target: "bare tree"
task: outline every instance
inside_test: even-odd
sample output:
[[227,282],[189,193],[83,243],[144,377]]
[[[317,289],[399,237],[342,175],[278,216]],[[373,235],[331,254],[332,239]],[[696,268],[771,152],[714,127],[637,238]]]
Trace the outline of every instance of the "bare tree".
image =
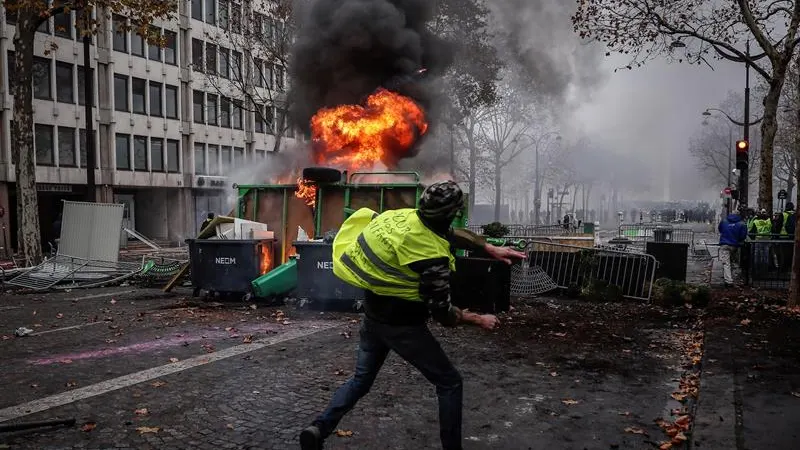
[[[22,0],[7,0],[3,3],[8,21],[16,24],[13,41],[15,52],[13,63],[14,82],[11,87],[14,103],[13,123],[11,128],[11,157],[15,165],[19,250],[24,260],[31,264],[37,264],[42,258],[41,238],[35,175],[33,96],[33,82],[35,75],[34,52],[37,29],[54,17],[78,10],[76,26],[80,35],[92,35],[98,31],[98,27],[106,24],[112,13],[123,15],[129,19],[124,23],[115,25],[118,31],[124,32],[133,29],[153,43],[160,41],[160,37],[151,36],[149,25],[154,19],[170,19],[178,9],[174,1],[142,0],[137,2],[97,0],[62,1]],[[92,10],[99,11],[93,19]],[[48,47],[55,46],[52,42]]]
[[206,32],[205,67],[194,67],[206,73],[206,84],[220,95],[220,105],[230,101],[237,107],[254,114],[256,130],[274,135],[273,151],[280,151],[283,137],[294,137],[295,127],[290,122],[287,112],[289,108],[287,73],[289,53],[293,31],[292,0],[259,0],[244,3],[244,9],[240,9],[239,3],[231,0],[219,0],[219,14],[216,19],[217,27],[214,32]]
[[499,220],[503,183],[502,181],[504,170],[524,152],[536,144],[528,136],[533,129],[533,125],[536,121],[538,113],[536,106],[523,92],[506,85],[501,89],[501,96],[495,104],[486,108],[481,113],[482,120],[476,123],[485,144],[485,159],[491,169],[491,176],[495,199],[495,220]]
[[[759,207],[772,210],[772,195],[774,140],[778,125],[778,106],[787,71],[798,42],[797,36],[800,23],[800,2],[791,0],[778,0],[767,2],[755,2],[744,0],[721,0],[716,2],[697,0],[581,0],[578,10],[573,17],[576,31],[584,38],[593,38],[606,43],[611,50],[631,55],[631,61],[625,68],[637,67],[649,60],[661,56],[681,62],[710,65],[710,60],[714,58],[746,63],[767,82],[768,88],[763,100],[764,116],[761,126],[761,143],[762,163],[759,172]],[[754,56],[741,48],[743,41],[755,40],[760,52]]]

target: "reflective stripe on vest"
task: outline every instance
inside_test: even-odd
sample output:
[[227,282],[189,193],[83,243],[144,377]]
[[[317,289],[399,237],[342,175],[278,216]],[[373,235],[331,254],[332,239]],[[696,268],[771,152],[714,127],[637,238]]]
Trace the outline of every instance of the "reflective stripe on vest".
[[[366,211],[360,212],[361,219],[355,219],[351,224],[345,223],[334,241],[334,274],[349,284],[369,290],[379,295],[392,296],[413,301],[419,301],[419,275],[411,270],[408,265],[420,260],[439,258],[447,258],[453,270],[455,261],[449,249],[449,242],[426,227],[419,219],[413,209],[387,211],[363,226]],[[355,222],[359,222],[360,226],[352,226]]]

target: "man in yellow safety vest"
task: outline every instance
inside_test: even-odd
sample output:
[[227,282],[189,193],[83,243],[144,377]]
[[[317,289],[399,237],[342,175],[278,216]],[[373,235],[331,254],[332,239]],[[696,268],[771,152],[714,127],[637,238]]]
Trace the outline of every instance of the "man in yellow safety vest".
[[359,347],[354,375],[337,390],[326,410],[301,432],[300,441],[302,450],[316,450],[322,448],[323,441],[335,430],[338,423],[370,389],[389,352],[393,351],[419,370],[436,388],[439,404],[440,437],[444,450],[461,450],[462,378],[427,327],[429,315],[446,327],[466,323],[492,330],[500,323],[494,315],[479,315],[453,306],[450,301],[449,277],[456,264],[450,246],[477,250],[482,249],[493,258],[510,263],[512,259],[523,259],[525,254],[511,249],[492,246],[482,238],[465,230],[453,230],[450,225],[463,206],[464,195],[456,183],[449,181],[431,184],[422,194],[418,209],[391,210],[380,214],[366,208],[358,210],[344,222],[333,243],[334,273],[343,281],[366,290],[364,306],[365,316],[361,323]]

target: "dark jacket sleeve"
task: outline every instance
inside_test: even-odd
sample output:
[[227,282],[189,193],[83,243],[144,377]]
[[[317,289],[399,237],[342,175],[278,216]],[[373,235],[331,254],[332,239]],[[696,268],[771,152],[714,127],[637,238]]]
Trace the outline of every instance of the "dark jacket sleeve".
[[427,260],[418,261],[408,265],[413,271],[420,274],[419,294],[421,299],[425,302],[434,320],[445,326],[454,326],[460,321],[461,311],[450,303],[450,275],[449,262],[446,257]]
[[482,249],[486,244],[486,239],[466,229],[451,229],[448,232],[447,239],[453,247],[460,249],[471,250],[473,251]]

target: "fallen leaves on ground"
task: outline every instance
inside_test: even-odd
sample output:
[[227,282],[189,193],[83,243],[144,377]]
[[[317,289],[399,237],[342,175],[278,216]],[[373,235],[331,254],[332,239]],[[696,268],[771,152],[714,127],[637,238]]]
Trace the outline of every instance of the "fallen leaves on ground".
[[135,415],[140,416],[144,416],[149,414],[149,412],[147,408],[139,408],[141,409],[137,409],[134,411]]
[[554,372],[550,372],[550,376],[552,377],[556,377],[558,376],[558,372],[552,371]]
[[230,423],[229,422],[226,426],[226,428],[227,428],[231,430],[235,429],[234,428],[234,425]]
[[739,323],[744,326],[745,326],[749,325],[752,321],[749,319],[744,319]]
[[69,388],[77,386],[77,382],[72,380],[65,382],[65,386]]
[[85,432],[89,432],[95,429],[97,425],[96,424],[95,422],[86,422],[80,427],[81,431]]
[[342,369],[338,369],[335,371],[335,375],[337,375],[342,376],[340,375],[345,375],[345,371]]
[[155,427],[141,426],[143,427],[139,427],[135,430],[141,434],[153,433],[157,433],[160,431],[160,427]]
[[339,437],[349,437],[353,436],[353,431],[349,430],[337,429],[335,432],[335,434]]
[[207,353],[209,353],[215,352],[215,349],[213,345],[209,343],[205,343],[207,344],[202,344],[201,348],[202,347]]
[[579,401],[578,400],[570,399],[565,399],[561,401],[563,402],[562,403],[566,405],[575,405],[579,403]]
[[644,435],[646,436],[648,433],[644,430],[640,428],[634,427],[626,427],[624,431],[628,433]]
[[33,383],[29,385],[31,386],[29,387],[33,388],[37,388],[39,385],[35,383]]
[[673,446],[671,442],[663,442],[658,446],[659,450],[670,450]]
[[70,359],[63,359],[58,362],[60,362],[64,364],[71,364],[73,361]]
[[791,396],[792,394],[795,398],[796,397],[800,398],[800,392],[793,392],[795,391],[791,392]]
[[176,363],[180,360],[177,358],[173,357],[168,360],[172,363]]
[[567,333],[559,332],[553,332],[551,333],[553,336],[560,337],[566,337]]
[[244,337],[242,342],[245,343],[252,343],[253,341],[253,336],[249,334]]
[[348,339],[352,336],[351,335],[350,331],[343,331],[339,334],[342,336],[346,339]]
[[60,319],[64,317],[62,313],[58,313],[56,316],[57,319]]
[[111,299],[110,302],[110,304],[115,304],[118,302],[114,299]]
[[161,387],[167,384],[168,383],[159,380],[152,383],[151,384],[152,387],[157,387],[155,388]]

